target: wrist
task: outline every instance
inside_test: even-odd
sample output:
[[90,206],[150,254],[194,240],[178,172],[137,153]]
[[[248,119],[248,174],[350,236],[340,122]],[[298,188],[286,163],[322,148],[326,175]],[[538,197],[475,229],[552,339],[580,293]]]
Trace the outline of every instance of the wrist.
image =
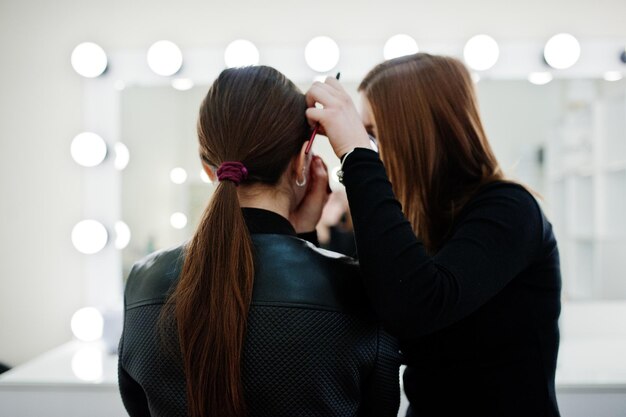
[[359,140],[334,149],[336,156],[341,159],[344,155],[350,152],[356,148],[361,148],[372,149],[370,140],[368,135],[365,135]]

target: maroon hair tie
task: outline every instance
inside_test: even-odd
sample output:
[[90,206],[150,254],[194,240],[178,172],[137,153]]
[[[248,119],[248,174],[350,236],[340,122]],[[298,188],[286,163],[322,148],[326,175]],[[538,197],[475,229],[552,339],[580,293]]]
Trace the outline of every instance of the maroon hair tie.
[[248,177],[248,171],[246,167],[240,162],[223,162],[220,166],[217,171],[217,176],[219,181],[232,181],[237,186],[244,180]]

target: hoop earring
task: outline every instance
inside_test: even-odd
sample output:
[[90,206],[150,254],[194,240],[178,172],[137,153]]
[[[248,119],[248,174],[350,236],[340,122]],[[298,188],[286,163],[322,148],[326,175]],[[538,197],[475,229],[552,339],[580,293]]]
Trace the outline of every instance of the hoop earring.
[[303,187],[306,183],[305,168],[303,168],[303,179],[301,183],[297,177],[296,181],[296,185],[299,187]]

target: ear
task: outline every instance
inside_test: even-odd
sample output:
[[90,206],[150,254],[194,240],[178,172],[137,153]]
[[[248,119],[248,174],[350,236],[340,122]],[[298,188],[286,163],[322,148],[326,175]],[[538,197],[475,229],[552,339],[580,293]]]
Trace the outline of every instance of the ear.
[[202,163],[203,169],[208,176],[212,183],[217,181],[217,176],[213,169],[207,164],[203,161]]
[[304,170],[305,176],[308,177],[308,172],[312,159],[313,153],[311,150],[308,155],[305,152],[307,146],[310,141],[305,141],[302,145],[299,154],[293,159],[292,165],[293,175],[297,178],[301,178]]

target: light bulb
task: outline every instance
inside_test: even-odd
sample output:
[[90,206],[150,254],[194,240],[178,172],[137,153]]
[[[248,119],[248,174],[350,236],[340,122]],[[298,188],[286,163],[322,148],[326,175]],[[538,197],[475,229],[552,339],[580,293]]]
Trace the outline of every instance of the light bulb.
[[173,183],[178,184],[183,184],[187,179],[187,172],[182,168],[179,167],[172,169],[170,173],[170,178]]
[[177,212],[172,214],[170,218],[170,225],[176,229],[183,229],[187,224],[187,216],[181,212]]
[[612,82],[621,80],[623,78],[623,74],[619,71],[608,71],[604,73],[603,78],[604,80]]
[[108,61],[105,51],[97,44],[90,42],[84,42],[75,47],[71,55],[71,65],[78,74],[87,78],[94,78],[99,76],[107,69]]
[[86,307],[78,310],[74,313],[71,319],[71,329],[75,337],[80,340],[86,342],[96,341],[102,337],[104,322],[103,317],[99,310],[93,307]]
[[177,78],[172,80],[171,84],[174,89],[181,91],[185,91],[189,90],[193,88],[194,84],[192,80],[188,78]]
[[127,147],[122,142],[117,142],[114,146],[115,158],[114,165],[117,170],[121,170],[125,169],[129,162],[129,151]]
[[202,169],[200,172],[200,176],[201,180],[205,183],[212,183],[211,179],[210,178],[204,170]]
[[106,245],[108,241],[108,233],[103,224],[95,220],[88,219],[78,223],[72,228],[71,239],[74,246],[78,251],[84,254],[94,254],[102,250]]
[[96,382],[101,380],[103,376],[103,355],[101,350],[95,346],[84,346],[80,348],[72,355],[71,366],[72,371],[76,377],[84,381],[91,382]]
[[475,70],[482,71],[486,70],[494,66],[499,57],[499,48],[497,42],[492,37],[482,34],[473,37],[467,42],[464,48],[464,57],[465,61],[469,67]]
[[167,40],[162,40],[154,43],[149,49],[147,55],[147,61],[150,68],[157,74],[163,76],[170,76],[178,72],[182,66],[183,60],[182,52],[178,46],[172,42]]
[[413,38],[408,35],[404,34],[397,34],[388,39],[384,46],[383,51],[383,55],[386,60],[417,53],[419,50],[417,43]]
[[528,79],[532,84],[539,85],[544,85],[552,81],[553,77],[551,73],[547,72],[533,72],[528,75]]
[[93,167],[99,165],[105,158],[107,154],[107,147],[105,141],[97,134],[90,132],[84,132],[77,135],[72,141],[70,151],[75,162],[84,167]]
[[259,52],[256,46],[251,41],[240,39],[242,40],[236,40],[230,43],[225,49],[224,58],[227,68],[255,65],[259,64]]
[[337,43],[332,39],[326,36],[318,36],[309,41],[305,48],[305,59],[310,68],[318,72],[326,72],[331,70],[338,64],[340,53]]
[[572,34],[562,33],[554,36],[547,42],[544,48],[544,57],[548,65],[556,69],[566,69],[574,65],[580,57],[581,49],[579,42]]
[[123,249],[127,247],[130,241],[131,237],[131,233],[130,229],[126,223],[122,221],[117,221],[114,227],[116,235],[115,244],[116,249]]

